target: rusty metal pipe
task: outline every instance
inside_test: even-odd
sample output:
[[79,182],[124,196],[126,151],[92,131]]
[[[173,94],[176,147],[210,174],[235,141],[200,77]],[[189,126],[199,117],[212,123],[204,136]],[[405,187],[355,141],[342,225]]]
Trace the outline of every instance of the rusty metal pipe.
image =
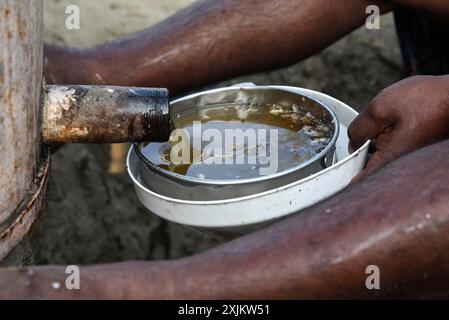
[[169,94],[167,89],[105,86],[69,85],[64,86],[56,85],[44,86],[43,104],[41,109],[42,127],[42,138],[44,143],[114,143],[144,141],[167,141],[170,134]]

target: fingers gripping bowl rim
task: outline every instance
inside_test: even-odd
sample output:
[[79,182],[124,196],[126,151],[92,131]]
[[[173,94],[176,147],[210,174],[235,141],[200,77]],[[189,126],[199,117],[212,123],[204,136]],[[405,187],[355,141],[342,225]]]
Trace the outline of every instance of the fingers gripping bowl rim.
[[166,196],[187,200],[222,200],[245,196],[265,191],[291,183],[311,175],[332,165],[335,161],[335,144],[339,134],[339,125],[338,120],[333,110],[320,101],[310,96],[268,86],[256,86],[252,87],[229,87],[205,91],[190,95],[176,100],[171,103],[171,111],[172,115],[194,109],[199,112],[212,106],[227,103],[260,104],[269,104],[278,105],[289,109],[294,105],[299,105],[304,108],[315,117],[320,117],[332,133],[328,143],[322,150],[308,160],[299,164],[273,174],[251,178],[230,180],[204,179],[179,174],[159,167],[147,159],[140,149],[142,144],[135,143],[133,149],[147,170],[142,170],[142,178],[147,186],[154,191]]

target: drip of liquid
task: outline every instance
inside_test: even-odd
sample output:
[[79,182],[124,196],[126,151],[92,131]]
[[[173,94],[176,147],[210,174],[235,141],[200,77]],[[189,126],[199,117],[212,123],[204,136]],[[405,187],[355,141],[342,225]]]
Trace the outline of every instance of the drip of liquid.
[[[175,114],[172,121],[176,129],[169,142],[161,143],[151,143],[142,145],[141,151],[148,160],[160,168],[183,175],[203,179],[223,180],[246,179],[272,174],[294,167],[312,158],[326,147],[330,141],[333,133],[331,129],[324,125],[320,117],[315,117],[296,106],[286,108],[274,105],[228,104],[224,105],[216,105],[197,111],[187,111],[181,114]],[[201,133],[199,138],[195,143],[194,132]],[[185,161],[178,161],[181,157]],[[200,122],[200,131],[197,127]]]

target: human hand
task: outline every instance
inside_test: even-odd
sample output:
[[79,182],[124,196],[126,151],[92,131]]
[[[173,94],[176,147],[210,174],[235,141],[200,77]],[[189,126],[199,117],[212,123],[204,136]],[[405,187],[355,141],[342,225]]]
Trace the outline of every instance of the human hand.
[[383,90],[353,122],[348,129],[351,147],[357,149],[367,141],[371,139],[375,151],[364,170],[355,180],[358,180],[382,166],[405,154],[432,143],[449,138],[449,76],[416,76],[401,81]]

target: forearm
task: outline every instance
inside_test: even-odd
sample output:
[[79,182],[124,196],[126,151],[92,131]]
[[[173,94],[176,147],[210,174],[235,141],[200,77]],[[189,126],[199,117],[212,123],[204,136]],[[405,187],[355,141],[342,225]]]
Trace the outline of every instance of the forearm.
[[[449,140],[423,149],[398,160],[367,179],[331,199],[298,214],[272,227],[228,244],[220,248],[186,260],[177,266],[183,272],[177,280],[176,297],[244,299],[338,298],[413,297],[439,296],[447,294],[449,286],[447,267],[449,263],[449,167],[442,165],[449,157]],[[380,268],[381,291],[370,291],[365,288],[366,269],[371,264]]]
[[[286,66],[314,54],[364,23],[366,17],[365,8],[374,1],[356,0],[348,0],[336,2],[327,0],[280,0],[274,1],[252,0],[208,0],[198,2],[155,26],[141,32],[98,47],[94,49],[80,51],[74,50],[60,58],[57,49],[47,47],[46,52],[47,60],[46,71],[50,80],[60,82],[107,83],[121,85],[158,86],[169,88],[173,94],[177,94],[234,76]],[[388,9],[382,6],[383,11]]]
[[104,265],[80,267],[79,280],[80,290],[69,290],[66,286],[66,280],[69,276],[66,272],[66,267],[58,266],[33,267],[20,269],[0,269],[0,299],[102,299],[140,299],[149,298],[156,299],[171,296],[171,288],[170,281],[173,277],[173,268],[169,267],[174,263],[168,262],[127,262]]
[[[449,157],[449,140],[418,151],[394,162],[370,177],[329,200],[293,216],[271,227],[241,238],[199,255],[175,261],[159,262],[132,262],[92,267],[82,267],[81,272],[81,291],[69,291],[63,288],[65,276],[63,268],[43,267],[19,271],[0,271],[0,297],[39,298],[144,298],[153,299],[180,298],[185,299],[298,298],[401,297],[437,296],[446,293],[449,286],[447,271],[449,260],[449,168],[443,165]],[[381,290],[372,292],[365,289],[366,269],[370,264],[380,267]],[[58,291],[51,287],[55,280],[62,285]]]

